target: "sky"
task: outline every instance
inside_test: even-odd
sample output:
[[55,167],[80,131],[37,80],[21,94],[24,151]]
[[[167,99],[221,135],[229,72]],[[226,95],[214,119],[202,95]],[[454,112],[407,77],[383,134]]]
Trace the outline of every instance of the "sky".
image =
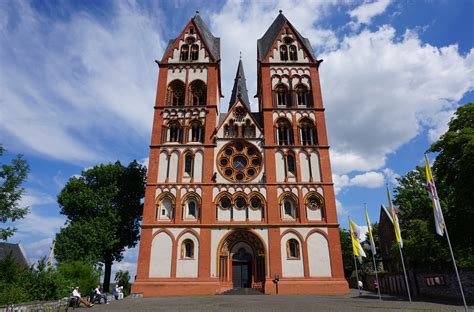
[[[15,222],[18,231],[9,241],[22,243],[31,263],[48,254],[53,238],[65,221],[56,202],[57,195],[69,178],[99,163],[120,160],[124,165],[135,159],[147,165],[158,70],[154,60],[161,59],[168,40],[177,36],[197,10],[214,35],[221,38],[222,110],[226,110],[239,57],[241,51],[250,96],[256,93],[256,43],[281,10],[302,35],[309,38],[317,58],[323,60],[320,71],[339,221],[347,229],[349,216],[359,224],[364,225],[364,202],[373,223],[379,219],[381,203],[386,203],[385,186],[396,187],[396,179],[423,163],[423,154],[447,129],[447,125],[457,107],[474,100],[474,0],[404,0],[238,1],[122,1],[102,0],[103,1],[0,1],[0,142],[7,151],[1,161],[6,162],[20,152],[32,167],[21,204],[31,208],[25,219]],[[114,264],[114,270],[129,270],[134,277],[136,269],[137,248],[126,250],[123,262]],[[251,97],[253,110],[257,110],[257,102]]]

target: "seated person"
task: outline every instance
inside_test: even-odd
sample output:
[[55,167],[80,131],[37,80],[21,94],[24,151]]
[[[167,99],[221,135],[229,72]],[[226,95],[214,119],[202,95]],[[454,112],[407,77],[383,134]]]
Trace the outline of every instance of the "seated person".
[[124,286],[120,286],[119,289],[118,295],[118,299],[120,300],[124,298],[123,287]]
[[101,293],[100,289],[100,285],[97,285],[97,286],[94,291],[96,296],[97,297],[99,298],[99,302],[100,304],[100,299],[103,299],[106,304],[108,304],[107,297],[108,296],[104,293]]
[[86,300],[82,298],[80,293],[79,291],[79,287],[75,287],[72,293],[72,297],[75,297],[78,302],[83,304],[87,307],[90,308],[95,305]]
[[116,300],[120,299],[119,298],[119,287],[116,285],[113,289],[112,293]]

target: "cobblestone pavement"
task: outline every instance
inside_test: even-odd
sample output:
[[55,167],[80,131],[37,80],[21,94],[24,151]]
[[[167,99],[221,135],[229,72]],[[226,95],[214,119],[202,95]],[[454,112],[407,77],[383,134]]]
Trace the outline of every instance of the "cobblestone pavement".
[[[360,298],[354,290],[350,295],[342,296],[282,295],[278,296],[264,295],[242,295],[187,297],[166,297],[133,299],[129,298],[119,301],[112,301],[107,305],[96,305],[90,310],[101,311],[183,311],[189,312],[228,311],[295,311],[299,312],[306,311],[400,311],[464,311],[463,307],[459,306],[424,302],[415,302],[411,303],[395,297],[384,296],[382,301],[370,293],[364,293]],[[471,305],[470,310],[474,311]]]

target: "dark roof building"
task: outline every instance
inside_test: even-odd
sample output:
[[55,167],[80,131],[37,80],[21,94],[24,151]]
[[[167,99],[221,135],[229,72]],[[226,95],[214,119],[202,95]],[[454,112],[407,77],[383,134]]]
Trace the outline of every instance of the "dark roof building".
[[20,243],[0,243],[0,260],[4,260],[10,253],[17,262],[19,264],[23,266],[29,266],[29,262],[27,257]]

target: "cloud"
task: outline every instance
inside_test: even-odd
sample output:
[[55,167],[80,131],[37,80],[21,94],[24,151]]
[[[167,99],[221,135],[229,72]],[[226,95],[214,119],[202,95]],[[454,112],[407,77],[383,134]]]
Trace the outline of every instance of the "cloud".
[[376,16],[383,14],[392,1],[390,0],[377,0],[372,2],[366,1],[361,5],[352,10],[348,14],[356,20],[355,25],[362,24],[370,24],[373,18]]
[[44,257],[49,257],[50,251],[50,247],[51,249],[53,239],[51,238],[43,238],[45,239],[38,240],[24,244],[23,245],[26,254],[30,263],[31,264],[36,263],[35,262]]
[[339,200],[336,199],[336,209],[338,217],[339,218],[347,217],[348,213],[344,208],[342,204]]
[[[152,62],[163,49],[164,43],[159,34],[160,9],[144,10],[135,2],[114,2],[106,22],[82,10],[72,11],[67,19],[54,19],[39,13],[27,2],[11,2],[2,6],[0,30],[2,34],[0,38],[0,60],[2,93],[0,97],[0,139],[13,149],[79,164],[86,164],[102,160],[116,159],[116,155],[133,149],[134,144],[145,147],[150,132],[156,83],[156,65]],[[107,145],[112,137],[117,139],[112,147]]]
[[446,129],[446,119],[458,105],[457,103],[465,93],[474,89],[474,49],[465,55],[460,54],[456,45],[452,45],[438,48],[424,43],[412,32],[407,32],[401,37],[397,37],[395,29],[389,26],[384,26],[375,31],[365,30],[355,35],[346,36],[343,40],[340,48],[322,55],[325,60],[320,69],[322,88],[325,102],[326,114],[333,169],[336,174],[344,174],[354,171],[369,171],[382,168],[388,155],[392,153],[427,129],[433,138]]
[[373,171],[369,171],[361,174],[356,175],[350,179],[349,175],[341,175],[333,174],[333,178],[335,193],[339,194],[342,189],[349,187],[354,186],[370,188],[378,188],[384,185],[385,178],[382,173]]
[[383,172],[385,175],[387,183],[391,183],[395,187],[399,185],[399,183],[397,179],[400,178],[400,175],[393,171],[393,170],[389,168],[385,168],[384,167]]

